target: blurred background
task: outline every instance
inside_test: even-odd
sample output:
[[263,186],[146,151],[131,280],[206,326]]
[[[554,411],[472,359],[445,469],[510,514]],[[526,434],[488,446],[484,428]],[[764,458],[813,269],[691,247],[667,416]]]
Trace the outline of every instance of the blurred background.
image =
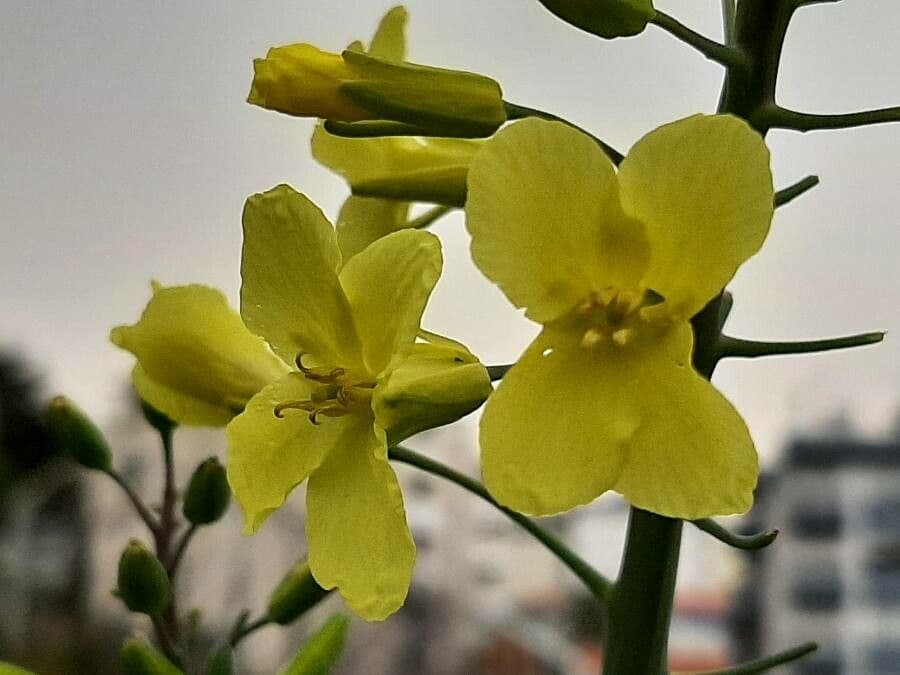
[[[237,305],[241,204],[248,195],[287,181],[334,216],[347,191],[342,181],[314,163],[307,148],[313,124],[246,105],[253,59],[274,45],[305,40],[336,51],[353,39],[368,39],[388,4],[379,0],[349,3],[277,2],[0,2],[0,497],[0,655],[43,673],[113,673],[117,645],[134,630],[148,631],[111,596],[118,554],[129,538],[144,533],[113,484],[56,459],[39,414],[49,395],[65,392],[109,433],[119,466],[150,500],[159,489],[159,444],[140,416],[127,382],[132,359],[107,342],[110,327],[136,321],[156,278],[166,285],[199,282],[222,288]],[[766,469],[755,509],[733,527],[782,529],[775,546],[743,556],[687,527],[671,649],[673,670],[703,670],[813,638],[824,647],[799,673],[900,673],[900,381],[898,251],[900,125],[842,131],[769,134],[777,188],[815,172],[821,186],[778,212],[767,244],[730,285],[736,301],[727,331],[754,339],[802,339],[887,329],[888,339],[877,347],[821,355],[723,362],[714,380],[748,420]],[[594,673],[599,663],[597,614],[575,578],[532,540],[457,488],[399,466],[420,558],[407,607],[384,624],[353,623],[343,673]],[[653,25],[636,38],[605,42],[564,25],[533,0],[408,1],[410,58],[417,62],[487,73],[502,83],[507,100],[556,112],[625,150],[648,130],[679,117],[716,108],[722,70]],[[812,112],[840,112],[900,104],[900,5],[893,0],[845,1],[802,9],[788,32],[779,91],[781,104]],[[179,580],[190,603],[203,607],[197,639],[220,636],[243,608],[261,611],[271,588],[303,550],[301,493],[253,541],[241,538],[236,507],[223,523],[198,535]],[[463,341],[486,363],[512,362],[537,331],[472,266],[460,213],[434,228],[444,242],[446,266],[423,325]],[[628,508],[612,496],[546,524],[609,576],[616,575]],[[272,673],[339,600],[333,599],[293,630],[260,630],[241,650],[242,673]],[[475,419],[418,437],[411,445],[460,469],[477,475]],[[225,448],[221,431],[179,430],[175,445],[183,481],[200,460]],[[718,2],[656,2],[657,6],[711,37],[721,37]]]

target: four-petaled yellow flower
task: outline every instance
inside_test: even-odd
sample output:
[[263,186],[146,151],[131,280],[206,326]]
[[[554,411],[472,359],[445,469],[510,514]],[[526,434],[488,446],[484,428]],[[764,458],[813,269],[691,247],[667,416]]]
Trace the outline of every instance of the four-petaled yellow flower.
[[489,140],[469,170],[467,216],[475,264],[543,329],[488,401],[480,425],[483,479],[499,503],[535,516],[558,513],[589,502],[607,490],[619,491],[634,506],[668,516],[689,519],[747,511],[758,476],[758,459],[745,423],[728,401],[691,367],[693,333],[689,321],[733,276],[740,265],[762,246],[773,214],[773,190],[768,151],[761,137],[736,117],[697,115],[663,126],[638,141],[617,171],[591,138],[563,124],[530,119],[507,127]]
[[332,225],[311,202],[285,185],[248,199],[244,213],[241,312],[247,326],[266,341],[294,370],[258,393],[228,426],[228,477],[245,514],[247,532],[254,532],[297,485],[308,478],[306,522],[310,567],[318,583],[326,588],[337,588],[350,607],[364,618],[378,621],[401,607],[410,583],[415,553],[397,480],[387,460],[387,433],[392,405],[384,400],[393,376],[412,353],[421,316],[442,266],[439,240],[427,232],[406,229],[381,238],[343,265]]

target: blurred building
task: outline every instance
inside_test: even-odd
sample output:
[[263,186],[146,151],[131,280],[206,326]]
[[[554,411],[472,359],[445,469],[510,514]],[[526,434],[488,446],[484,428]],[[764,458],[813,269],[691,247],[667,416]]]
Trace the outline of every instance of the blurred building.
[[820,651],[795,665],[793,672],[802,675],[879,675],[900,674],[900,441],[871,442],[841,436],[824,439],[797,440],[787,447],[780,465],[762,481],[753,515],[753,527],[778,527],[782,533],[770,548],[748,555],[749,570],[736,618],[739,637],[747,657],[773,652],[810,640],[820,643]]

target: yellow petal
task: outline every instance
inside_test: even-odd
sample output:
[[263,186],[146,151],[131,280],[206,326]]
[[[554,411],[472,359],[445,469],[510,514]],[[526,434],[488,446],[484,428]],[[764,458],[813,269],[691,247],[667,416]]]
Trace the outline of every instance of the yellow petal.
[[374,428],[370,418],[354,415],[339,443],[323,464],[311,476],[307,491],[307,531],[310,567],[317,582],[324,588],[337,588],[349,607],[362,618],[372,621],[384,619],[402,606],[408,591],[415,559],[415,548],[407,523],[400,489],[395,475],[386,458],[387,449],[383,431]]
[[110,337],[114,344],[133,353],[139,362],[133,373],[133,381],[140,397],[177,422],[188,425],[222,426],[241,410],[250,398],[266,385],[282,376],[289,368],[268,349],[265,343],[246,328],[237,312],[230,307],[222,292],[200,285],[163,288],[157,286],[139,321],[131,326],[120,326],[112,330]]
[[588,136],[560,123],[531,119],[508,126],[487,142],[471,164],[468,181],[467,224],[472,237],[472,255],[480,270],[503,290],[513,304],[526,308],[527,317],[545,323],[566,313],[591,292],[611,286],[632,287],[645,272],[647,249],[641,224],[625,217],[619,206],[615,171],[610,161]]
[[405,30],[408,19],[408,12],[404,6],[395,6],[387,12],[381,20],[371,43],[368,53],[379,58],[387,60],[400,61],[404,60],[406,56],[406,45]]
[[242,262],[241,314],[250,329],[267,340],[277,354],[291,364],[301,351],[320,363],[348,368],[361,366],[359,346],[348,302],[338,280],[337,273],[341,266],[341,257],[334,230],[323,214],[311,201],[288,186],[281,185],[265,193],[254,195],[247,200],[243,216],[244,238]]
[[745,513],[751,506],[759,472],[758,460],[754,444],[744,421],[727,399],[689,365],[693,334],[687,324],[683,324],[669,334],[667,351],[671,355],[681,354],[681,358],[649,361],[633,375],[629,396],[633,405],[639,406],[643,422],[629,443],[626,463],[614,488],[632,504],[640,508],[671,517],[690,519]]
[[409,202],[352,196],[345,201],[338,216],[336,227],[338,241],[344,263],[378,239],[404,227],[408,220]]
[[339,440],[347,425],[345,417],[320,417],[318,426],[311,423],[306,412],[299,410],[285,410],[279,418],[274,412],[276,406],[287,401],[307,400],[310,396],[310,389],[307,381],[300,373],[293,372],[265,388],[250,401],[243,413],[234,418],[227,428],[228,449],[227,458],[228,481],[245,515],[245,534],[255,533],[270,514],[281,506],[293,488],[307,478]]
[[685,318],[692,316],[720,291],[733,276],[739,266],[760,248],[767,235],[773,212],[773,190],[768,151],[762,138],[743,121],[728,115],[696,115],[656,129],[637,142],[621,165],[619,175],[622,204],[626,212],[644,222],[651,250],[651,263],[644,283],[667,299],[672,309]]
[[340,273],[340,282],[352,307],[354,321],[362,343],[365,366],[371,375],[377,376],[391,364],[404,356],[412,347],[426,303],[441,273],[442,261],[440,242],[434,235],[423,231],[405,229],[380,238],[350,260]]
[[498,502],[517,511],[535,515],[555,514],[588,503],[613,486],[625,461],[625,445],[638,424],[633,412],[621,405],[619,387],[628,373],[623,363],[599,358],[595,352],[579,346],[576,339],[563,333],[545,330],[529,347],[515,366],[506,374],[496,392],[488,399],[480,425],[481,464],[486,487]]

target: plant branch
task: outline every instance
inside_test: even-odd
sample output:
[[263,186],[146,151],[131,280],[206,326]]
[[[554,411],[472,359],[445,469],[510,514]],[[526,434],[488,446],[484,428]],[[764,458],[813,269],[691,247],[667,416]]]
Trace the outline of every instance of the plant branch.
[[482,485],[473,479],[449,467],[402,446],[396,446],[389,449],[389,459],[405,463],[446,479],[481,498],[495,507],[541,542],[577,576],[581,579],[598,600],[605,602],[610,595],[612,584],[592,567],[553,535],[539,526],[532,520],[497,503]]
[[870,332],[843,337],[807,341],[787,342],[763,342],[736,338],[725,335],[720,336],[718,348],[718,358],[753,358],[780,355],[787,355],[822,352],[871,345],[881,342],[885,336],[885,332]]
[[773,655],[716,671],[705,671],[705,675],[749,675],[764,672],[778,666],[786,664],[799,659],[817,650],[819,645],[814,642],[809,642]]
[[767,530],[753,535],[737,535],[711,519],[701,519],[690,521],[694,526],[724,543],[732,547],[743,550],[756,550],[764,548],[771,544],[777,537],[780,532],[776,529]]
[[157,519],[143,502],[124,477],[113,469],[110,469],[105,472],[112,480],[118,484],[126,496],[141,519],[155,537],[159,530],[160,525]]
[[249,623],[246,621],[247,613],[241,614],[241,616],[232,631],[227,641],[231,647],[236,647],[242,640],[258,630],[274,622],[269,617],[263,616]]
[[584,129],[565,119],[554,114],[544,111],[519,105],[504,101],[504,104],[508,119],[512,120],[523,119],[529,117],[535,117],[546,120],[560,122],[577,130],[587,135],[594,140],[613,163],[618,166],[624,158],[623,154],[599,138]]
[[735,0],[721,0],[723,31],[723,40],[726,46],[730,46],[734,44],[735,18]]
[[431,225],[443,216],[452,212],[457,207],[445,205],[438,205],[426,211],[419,216],[408,221],[404,227],[411,229],[422,229]]
[[166,567],[170,580],[173,581],[180,563],[191,540],[199,528],[198,524],[191,524],[181,537],[178,543],[175,547],[170,559]]
[[770,104],[761,108],[754,116],[754,120],[760,122],[769,128],[781,128],[804,132],[819,130],[844,129],[885,123],[900,122],[900,106],[883,108],[850,113],[830,114],[817,114],[794,111],[774,104]]
[[775,207],[779,207],[787,204],[819,184],[820,180],[817,175],[809,175],[796,183],[776,192],[774,200]]
[[722,65],[734,69],[748,69],[749,61],[745,53],[737,47],[721,44],[702,35],[686,26],[673,17],[657,9],[656,14],[650,22],[697,50],[707,58]]

